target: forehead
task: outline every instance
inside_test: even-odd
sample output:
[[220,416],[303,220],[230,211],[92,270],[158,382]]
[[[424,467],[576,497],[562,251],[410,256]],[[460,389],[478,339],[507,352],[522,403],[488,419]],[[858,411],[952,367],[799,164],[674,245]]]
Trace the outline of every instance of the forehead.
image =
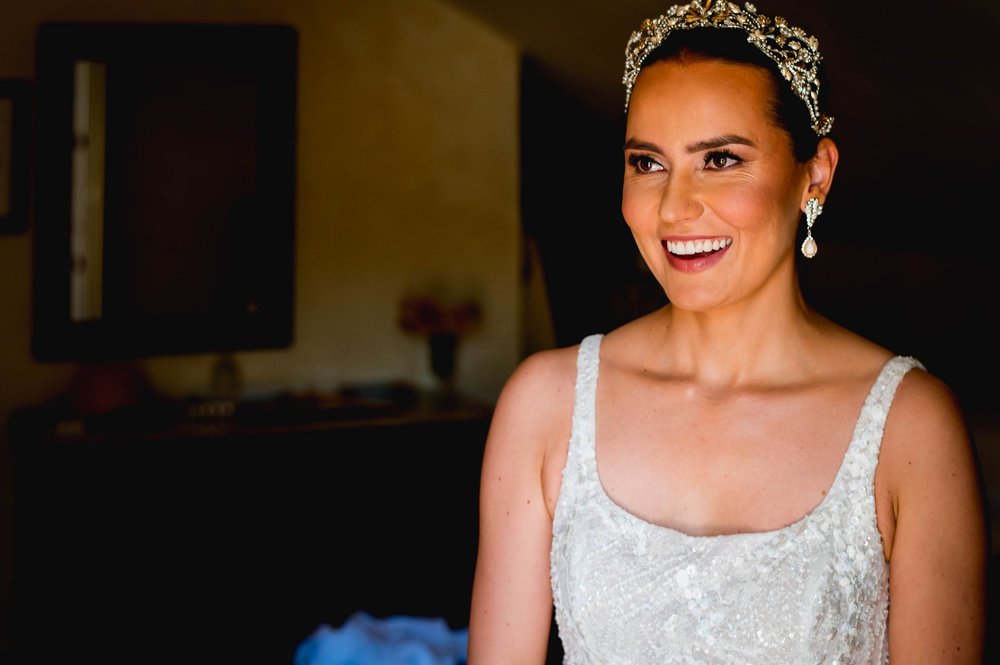
[[629,137],[651,133],[708,134],[712,135],[737,133],[761,141],[768,132],[780,132],[773,119],[775,96],[772,79],[767,72],[756,66],[717,60],[702,60],[682,62],[667,60],[648,65],[637,78],[630,101],[627,123]]

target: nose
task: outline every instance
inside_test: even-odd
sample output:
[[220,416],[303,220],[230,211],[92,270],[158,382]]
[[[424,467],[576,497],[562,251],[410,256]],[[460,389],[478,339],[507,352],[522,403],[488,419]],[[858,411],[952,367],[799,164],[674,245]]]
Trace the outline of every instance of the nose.
[[674,172],[664,181],[659,208],[659,213],[662,220],[668,222],[679,222],[697,219],[703,213],[703,207],[697,195],[697,188],[691,175]]

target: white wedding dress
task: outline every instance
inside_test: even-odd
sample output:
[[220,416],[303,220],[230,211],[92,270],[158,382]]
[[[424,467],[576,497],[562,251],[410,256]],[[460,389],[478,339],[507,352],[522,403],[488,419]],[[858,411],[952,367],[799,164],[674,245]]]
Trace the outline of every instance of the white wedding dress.
[[579,351],[571,439],[554,518],[551,557],[551,582],[565,665],[662,665],[675,664],[734,665],[880,665],[887,662],[888,571],[876,522],[874,477],[885,419],[898,383],[909,369],[922,366],[915,359],[896,355],[885,364],[867,397],[835,480],[821,503],[802,519],[774,531],[696,537],[640,519],[613,502],[600,484],[595,453],[595,402],[601,335],[584,338]]

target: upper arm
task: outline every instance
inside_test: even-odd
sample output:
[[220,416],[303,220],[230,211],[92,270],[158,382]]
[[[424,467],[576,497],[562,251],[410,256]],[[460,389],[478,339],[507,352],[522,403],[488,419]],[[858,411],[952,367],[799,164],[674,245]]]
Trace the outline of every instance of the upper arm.
[[886,465],[886,483],[893,502],[894,528],[888,552],[890,572],[889,651],[893,663],[981,663],[984,639],[987,544],[985,510],[977,462],[962,414],[950,390],[940,381],[921,371],[911,371],[902,382],[887,420],[881,463]]
[[492,665],[496,663],[543,663],[545,658],[551,621],[552,603],[549,569],[552,522],[544,500],[542,474],[544,461],[554,438],[568,432],[573,380],[568,374],[565,351],[539,353],[523,362],[510,378],[499,397],[487,441],[482,465],[480,499],[480,533],[470,619],[469,665]]

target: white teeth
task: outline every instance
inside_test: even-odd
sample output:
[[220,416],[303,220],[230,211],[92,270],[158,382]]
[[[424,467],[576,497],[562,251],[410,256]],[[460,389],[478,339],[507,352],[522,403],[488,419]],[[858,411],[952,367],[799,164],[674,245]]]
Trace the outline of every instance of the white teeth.
[[728,247],[732,241],[730,238],[718,238],[710,240],[706,239],[693,241],[666,241],[666,249],[672,254],[683,256],[712,251],[716,251]]

